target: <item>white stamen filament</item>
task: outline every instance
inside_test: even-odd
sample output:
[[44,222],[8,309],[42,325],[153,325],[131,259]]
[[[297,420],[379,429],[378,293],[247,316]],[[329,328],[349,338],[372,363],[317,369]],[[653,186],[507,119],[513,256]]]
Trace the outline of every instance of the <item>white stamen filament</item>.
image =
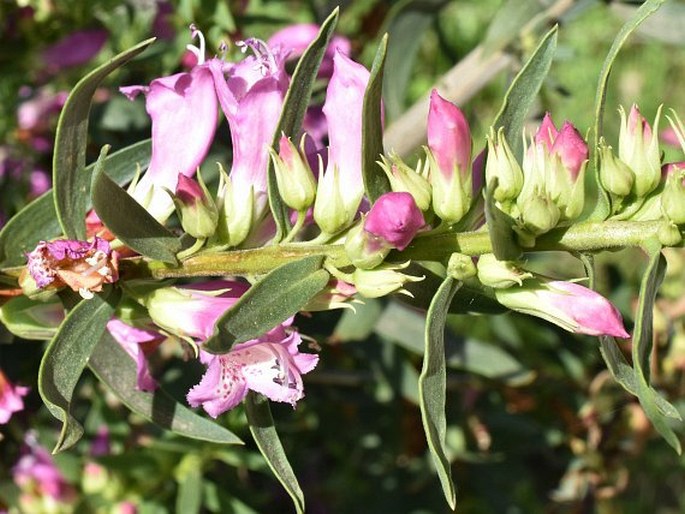
[[189,28],[190,28],[191,32],[191,40],[193,40],[197,37],[199,41],[199,48],[191,44],[186,45],[186,49],[188,50],[196,56],[198,65],[201,65],[205,63],[205,55],[206,45],[204,36],[202,32],[198,30],[195,24],[191,24]]

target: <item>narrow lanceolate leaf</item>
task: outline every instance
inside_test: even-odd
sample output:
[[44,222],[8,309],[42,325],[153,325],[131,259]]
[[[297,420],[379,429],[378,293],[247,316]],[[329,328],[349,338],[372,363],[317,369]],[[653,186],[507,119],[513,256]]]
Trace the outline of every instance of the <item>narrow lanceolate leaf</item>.
[[599,154],[596,150],[603,133],[603,119],[604,115],[607,89],[609,77],[615,60],[622,47],[630,35],[642,22],[659,9],[666,0],[646,0],[631,19],[624,24],[614,40],[601,69],[596,92],[594,111],[595,115],[593,135],[593,143],[590,150],[594,152],[593,166],[590,173],[586,173],[586,185],[595,184],[591,187],[585,187],[591,191],[597,191],[597,199],[593,202],[589,202],[590,205],[594,204],[594,209],[589,215],[589,220],[604,220],[610,215],[610,204],[607,195],[602,188],[599,181],[599,173],[600,159]]
[[235,343],[243,342],[259,337],[298,312],[318,293],[326,286],[330,277],[329,273],[321,268],[324,256],[312,256],[282,265],[266,275],[243,295],[238,302],[217,321],[215,332],[203,345],[203,349],[209,352],[219,354],[227,353]]
[[[339,8],[335,8],[323,23],[317,37],[307,48],[300,58],[294,72],[287,92],[285,97],[281,114],[274,136],[272,147],[278,152],[278,143],[282,133],[289,137],[296,138],[299,134],[303,119],[310,100],[318,72],[326,50],[335,30],[339,16]],[[283,239],[290,227],[289,218],[289,212],[279,193],[272,160],[268,162],[268,194],[270,207],[278,230],[274,241],[279,241]]]
[[521,135],[525,118],[539,91],[549,70],[556,51],[557,39],[557,27],[554,27],[545,35],[534,52],[521,70],[514,79],[505,96],[503,104],[493,124],[495,130],[502,126],[507,141],[511,147],[514,154],[519,159],[522,153],[522,140]]
[[446,445],[446,361],[444,332],[446,319],[449,307],[453,297],[462,284],[449,277],[443,281],[435,295],[427,313],[427,320],[425,332],[425,347],[423,365],[419,380],[419,395],[422,420],[427,440],[438,474],[446,500],[453,510],[456,506],[456,490],[452,479],[450,462],[447,456]]
[[86,232],[85,219],[88,199],[87,192],[90,176],[84,171],[88,126],[88,120],[92,98],[97,88],[104,78],[143,51],[154,41],[153,37],[120,54],[87,75],[74,87],[61,112],[57,127],[53,160],[53,183],[56,214],[65,236],[70,239],[85,239]]
[[381,98],[383,86],[383,78],[386,56],[388,35],[386,33],[381,40],[373,63],[368,84],[364,96],[362,116],[362,174],[366,195],[372,203],[385,193],[391,191],[389,181],[385,173],[378,163],[380,156],[384,153],[383,144],[383,127]]
[[291,497],[293,501],[297,514],[303,514],[305,510],[304,496],[293,470],[288,460],[275,428],[268,401],[265,397],[250,391],[246,397],[245,408],[249,426],[254,439],[261,453],[264,457],[273,473]]
[[[681,450],[681,444],[666,418],[659,410],[657,398],[658,394],[650,385],[650,378],[649,374],[653,340],[653,310],[658,288],[663,279],[666,268],[665,259],[659,250],[650,252],[650,261],[642,281],[632,343],[632,354],[634,370],[637,384],[637,394],[640,402],[646,414],[662,437],[680,454]],[[674,408],[672,413],[677,420],[682,419]]]
[[79,440],[83,433],[83,429],[79,422],[70,414],[70,407],[74,390],[92,352],[105,329],[107,321],[112,317],[121,293],[108,287],[101,293],[95,295],[92,299],[82,301],[69,312],[54,338],[50,342],[42,359],[39,371],[38,383],[40,395],[51,414],[62,422],[62,429],[54,450],[56,452],[69,448]]
[[485,216],[494,255],[500,260],[516,260],[521,256],[522,252],[513,229],[515,222],[512,218],[497,207],[494,197],[494,192],[497,186],[496,178],[489,187],[485,191]]
[[[30,203],[14,216],[9,221],[0,232],[0,268],[19,266],[26,262],[25,254],[33,249],[39,241],[54,239],[62,234],[62,229],[57,218],[54,200],[53,191],[50,190]],[[146,140],[135,144],[107,156],[104,163],[111,177],[119,184],[125,184],[133,178],[137,165],[144,169],[149,163],[151,147],[150,141]],[[91,164],[85,170],[85,175],[90,176],[96,164]],[[90,183],[87,183],[87,190],[88,207],[90,207]]]
[[152,393],[136,390],[137,378],[136,363],[112,337],[109,333],[105,332],[100,339],[92,354],[88,363],[89,367],[100,381],[106,385],[131,411],[165,429],[186,437],[223,444],[244,444],[235,434],[213,421],[203,417],[179,403],[160,387]]
[[181,248],[180,240],[155,219],[134,199],[106,174],[102,165],[94,175],[91,194],[93,206],[97,214],[110,231],[129,247],[143,256],[173,264],[177,263],[176,254]]

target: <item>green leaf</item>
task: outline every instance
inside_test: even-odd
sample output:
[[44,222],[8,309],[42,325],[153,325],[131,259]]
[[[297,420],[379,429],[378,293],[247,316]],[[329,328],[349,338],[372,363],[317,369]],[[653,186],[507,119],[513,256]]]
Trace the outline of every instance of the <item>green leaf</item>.
[[448,276],[437,291],[427,314],[427,322],[425,332],[425,348],[422,369],[419,380],[419,392],[422,420],[428,445],[435,464],[445,497],[451,509],[456,509],[456,490],[452,479],[450,463],[446,453],[446,360],[444,338],[444,331],[448,310],[453,296],[461,286],[461,282],[456,281]]
[[105,332],[100,339],[91,356],[88,364],[92,372],[133,412],[165,429],[189,438],[223,444],[244,444],[237,436],[217,423],[201,416],[178,402],[161,387],[152,392],[137,391],[137,373],[136,364],[121,346],[109,333]]
[[[603,122],[607,90],[609,77],[615,60],[623,45],[631,34],[642,22],[659,9],[666,0],[646,0],[630,20],[624,24],[614,40],[601,69],[596,92],[594,112],[595,116],[593,135],[593,141],[591,149],[594,153],[594,171],[586,174],[586,190],[594,190],[598,196],[594,204],[594,208],[587,219],[591,220],[604,220],[610,215],[610,204],[606,193],[600,185],[599,178],[600,155],[597,151],[600,139],[603,134]],[[594,181],[594,187],[589,187]]]
[[492,181],[491,187],[485,188],[485,216],[489,235],[494,255],[500,260],[507,261],[517,260],[522,254],[521,249],[517,241],[516,235],[513,229],[515,222],[512,218],[497,207],[494,197],[494,192],[497,186],[497,179]]
[[322,268],[323,256],[315,255],[285,264],[271,271],[249,289],[232,308],[227,311],[217,322],[214,334],[203,345],[203,349],[209,352],[219,354],[227,353],[235,343],[243,342],[259,337],[298,312],[318,293],[326,286],[330,277],[329,273]]
[[[316,79],[323,57],[334,32],[339,16],[339,8],[335,8],[321,26],[318,36],[307,48],[300,58],[294,72],[284,100],[280,118],[274,134],[272,146],[277,152],[281,134],[293,138],[298,136],[304,116],[309,104]],[[289,212],[279,193],[273,163],[270,158],[268,165],[268,194],[270,207],[278,230],[274,241],[279,241],[283,239],[290,227]]]
[[[637,383],[637,392],[638,398],[646,414],[662,437],[680,454],[681,450],[681,444],[673,430],[659,410],[657,403],[658,394],[649,384],[649,374],[653,340],[653,310],[658,288],[663,279],[666,268],[666,263],[661,251],[651,251],[649,263],[641,284],[638,307],[636,315],[632,346],[633,365]],[[676,410],[676,419],[681,420]]]
[[[389,36],[383,86],[383,100],[387,122],[395,119],[405,111],[408,85],[413,71],[417,55],[423,41],[423,34],[428,30],[438,17],[441,8],[448,3],[447,0],[425,0],[421,1],[405,0],[394,5],[387,17],[388,22],[387,29]],[[411,33],[411,37],[406,36]]]
[[203,483],[201,470],[196,468],[188,471],[185,475],[179,482],[178,491],[176,501],[176,512],[187,514],[195,514],[199,513],[202,506],[202,494],[203,490],[202,483]]
[[53,416],[62,421],[62,429],[54,450],[55,453],[70,447],[80,439],[83,433],[83,429],[79,422],[71,415],[70,408],[74,390],[94,348],[106,328],[106,324],[113,315],[120,296],[120,291],[108,287],[102,293],[96,294],[91,300],[83,300],[69,312],[54,338],[50,342],[41,361],[38,379],[39,392],[46,406]]
[[250,430],[259,449],[273,473],[291,497],[298,514],[303,514],[305,510],[305,503],[304,496],[293,470],[288,460],[275,428],[268,400],[262,396],[250,391],[245,399],[245,408]]
[[88,198],[87,192],[90,176],[85,171],[85,158],[90,107],[93,95],[103,79],[147,48],[155,39],[151,38],[116,56],[81,79],[71,92],[61,112],[57,127],[53,160],[53,180],[55,209],[59,223],[66,237],[70,239],[85,239],[86,233],[85,220]]
[[381,113],[381,100],[383,84],[383,76],[387,47],[388,36],[386,33],[381,40],[373,63],[364,97],[362,115],[362,175],[367,196],[372,204],[383,194],[391,191],[389,180],[377,161],[384,152],[383,145],[383,127]]
[[[0,268],[23,265],[26,261],[25,254],[30,251],[42,240],[48,240],[56,238],[63,233],[57,217],[52,189],[30,203],[14,216],[9,221],[0,232]],[[111,176],[120,184],[125,184],[133,178],[138,163],[143,169],[148,166],[151,150],[150,140],[146,140],[127,147],[107,156],[105,164]],[[85,169],[85,174],[90,176],[96,164],[91,164]],[[90,183],[88,183],[88,199],[90,199]]]
[[101,220],[113,234],[133,250],[144,256],[172,264],[177,263],[176,254],[181,248],[180,240],[162,225],[143,207],[106,174],[102,166],[95,170],[91,194],[94,208]]
[[525,119],[532,104],[535,100],[544,80],[548,73],[556,51],[557,39],[557,27],[555,26],[545,35],[532,55],[514,79],[506,94],[493,126],[496,131],[500,127],[504,127],[504,134],[516,157],[520,158],[522,154],[522,142],[521,135]]

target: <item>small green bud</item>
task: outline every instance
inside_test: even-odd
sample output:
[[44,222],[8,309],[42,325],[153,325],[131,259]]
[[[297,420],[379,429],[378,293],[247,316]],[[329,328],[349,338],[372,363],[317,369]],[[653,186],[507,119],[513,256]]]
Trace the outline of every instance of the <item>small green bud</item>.
[[507,142],[501,127],[496,134],[492,128],[487,140],[488,144],[488,152],[485,173],[487,187],[492,187],[496,181],[495,189],[493,194],[496,201],[503,203],[509,202],[518,196],[523,186],[523,173],[520,166]]
[[271,148],[270,153],[274,166],[279,192],[286,205],[298,212],[306,211],[314,201],[316,190],[316,182],[312,171],[303,156],[304,152],[305,135],[300,142],[300,152],[288,137],[282,136],[279,142],[279,150],[278,154]]
[[660,243],[664,246],[674,246],[679,244],[682,242],[683,238],[679,228],[674,224],[670,222],[665,222],[659,227],[658,234],[658,238]]
[[521,213],[521,217],[525,230],[532,235],[535,236],[545,233],[557,226],[561,215],[559,208],[546,193],[534,192],[526,198],[519,198],[518,202]]
[[170,193],[172,197],[184,231],[193,237],[199,239],[205,239],[213,235],[216,231],[218,219],[218,210],[204,183],[198,170],[198,182],[179,173],[177,186],[175,193]]
[[368,270],[356,269],[352,275],[353,281],[358,293],[362,296],[368,298],[375,298],[384,296],[396,292],[412,296],[403,286],[408,282],[417,282],[422,280],[426,277],[418,277],[412,276],[402,273],[398,270],[405,269],[409,264],[409,262],[399,265],[382,264],[374,269]]
[[252,227],[254,216],[254,192],[251,186],[247,191],[239,190],[234,187],[230,178],[219,163],[220,176],[219,195],[219,213],[217,229],[215,236],[216,243],[233,247],[240,245],[248,236]]
[[356,214],[356,207],[353,212],[348,212],[341,191],[341,187],[338,168],[335,166],[324,172],[320,173],[313,213],[314,218],[323,233],[332,235],[337,233],[348,227],[352,222]]
[[447,267],[447,274],[457,280],[464,280],[476,276],[477,270],[472,257],[455,252],[450,256]]
[[665,167],[667,175],[666,182],[664,189],[661,195],[661,209],[665,216],[676,225],[685,224],[685,163],[673,163]]
[[363,269],[371,269],[381,264],[392,248],[384,239],[369,232],[363,229],[363,219],[350,229],[346,236],[344,247],[346,252],[352,263],[355,267]]
[[599,149],[601,162],[600,165],[599,176],[602,187],[608,192],[613,195],[621,198],[629,195],[633,186],[634,180],[634,175],[632,170],[625,163],[615,156],[612,147],[607,145],[601,139]]
[[427,179],[428,171],[428,165],[422,166],[420,160],[416,170],[411,168],[396,154],[390,154],[390,157],[381,156],[381,160],[378,164],[383,168],[390,182],[391,188],[393,192],[407,192],[411,194],[420,210],[426,212],[430,207],[432,193],[430,184]]
[[480,256],[477,266],[478,279],[484,285],[497,289],[501,289],[511,287],[515,285],[521,286],[524,280],[533,277],[533,274],[518,267],[511,261],[500,261],[492,254],[487,254]]

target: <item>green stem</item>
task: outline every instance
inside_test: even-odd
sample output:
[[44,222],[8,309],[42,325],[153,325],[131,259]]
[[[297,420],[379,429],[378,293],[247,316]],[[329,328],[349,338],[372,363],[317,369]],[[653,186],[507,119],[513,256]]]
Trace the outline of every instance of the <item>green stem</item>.
[[[190,277],[234,275],[257,275],[266,273],[283,264],[312,255],[325,255],[327,264],[340,269],[351,265],[342,244],[320,245],[295,243],[243,250],[198,254],[187,259],[176,267],[157,261],[147,261],[141,258],[123,259],[119,265],[124,278],[152,278],[156,279]],[[663,221],[606,221],[581,223],[568,227],[558,228],[538,238],[530,252],[548,251],[591,252],[643,246],[647,240],[656,238]],[[401,252],[394,251],[387,257],[389,262],[405,262],[409,260],[444,262],[455,252],[473,256],[493,252],[488,232],[470,232],[433,234],[417,238],[408,248]],[[16,279],[24,267],[1,270],[0,275]]]
[[177,254],[177,259],[182,260],[198,252],[206,242],[206,238],[197,238],[193,245]]
[[285,244],[290,243],[300,230],[303,226],[305,221],[306,215],[306,211],[299,211],[297,217],[296,221],[290,232],[288,234],[283,240],[280,244]]

